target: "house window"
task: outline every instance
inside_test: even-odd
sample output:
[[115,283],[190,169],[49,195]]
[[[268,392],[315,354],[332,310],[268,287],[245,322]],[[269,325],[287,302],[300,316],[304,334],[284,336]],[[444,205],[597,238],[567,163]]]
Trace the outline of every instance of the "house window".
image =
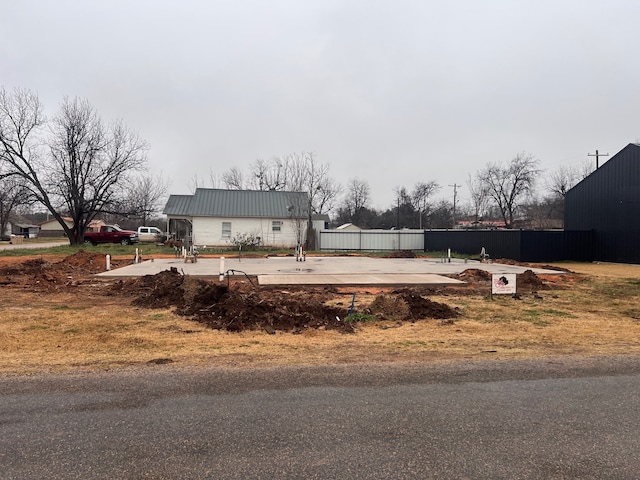
[[280,232],[282,228],[282,221],[273,221],[272,224],[272,232]]
[[231,237],[231,222],[222,222],[222,238],[225,239],[230,239]]

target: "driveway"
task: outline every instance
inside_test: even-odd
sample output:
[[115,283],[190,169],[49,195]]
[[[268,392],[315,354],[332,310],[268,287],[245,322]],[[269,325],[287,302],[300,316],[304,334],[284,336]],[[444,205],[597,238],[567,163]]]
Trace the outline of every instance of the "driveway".
[[69,241],[65,239],[57,241],[44,242],[17,244],[11,244],[4,242],[0,242],[0,250],[7,250],[26,249],[47,248],[66,245],[69,245]]

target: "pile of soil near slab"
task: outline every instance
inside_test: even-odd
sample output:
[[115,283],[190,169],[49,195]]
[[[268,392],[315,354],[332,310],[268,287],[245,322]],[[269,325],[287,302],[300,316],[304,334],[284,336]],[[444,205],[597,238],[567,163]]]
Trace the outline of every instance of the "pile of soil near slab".
[[403,289],[395,290],[389,294],[384,294],[378,295],[368,307],[366,313],[374,315],[379,318],[393,320],[407,320],[414,321],[422,319],[448,319],[458,317],[460,314],[458,310],[450,307],[448,305],[432,301],[424,297],[415,290],[405,288]]
[[[69,286],[74,286],[86,280],[90,275],[102,272],[106,270],[105,254],[89,253],[81,249],[57,262],[48,261],[42,258],[31,258],[20,263],[16,263],[0,267],[0,284],[16,287],[27,287],[36,289],[40,291],[55,290]],[[115,262],[114,266],[122,265],[127,262]]]
[[385,255],[384,254],[384,258],[416,258],[416,254],[411,250],[402,250],[398,251],[394,251]]
[[[489,286],[492,276],[492,274],[484,270],[478,269],[468,269],[455,276],[454,277],[464,281],[470,284],[485,283]],[[528,269],[522,273],[517,274],[517,287],[519,288],[542,289],[547,287],[546,285],[532,270]]]
[[[258,288],[251,284],[244,283],[220,284],[207,280],[183,275],[173,268],[157,274],[134,279],[120,280],[111,287],[113,294],[128,294],[134,297],[132,304],[147,308],[161,308],[174,307],[177,314],[189,317],[211,328],[237,332],[245,330],[264,330],[270,333],[281,331],[299,333],[308,329],[336,330],[345,333],[354,333],[354,322],[349,321],[347,307],[325,304],[331,296],[327,291],[317,291],[307,288],[280,290]],[[444,319],[458,316],[458,312],[446,305],[430,301],[410,289],[401,289],[390,293],[386,302],[378,300],[379,304],[387,305],[386,310],[375,307],[376,300],[369,312],[381,319],[391,318],[412,321],[429,318]]]
[[454,277],[464,281],[469,282],[489,282],[493,276],[488,272],[481,269],[475,269],[467,269]]
[[526,287],[534,289],[542,289],[547,288],[546,284],[531,270],[527,270],[521,274],[517,274],[517,282],[516,284],[518,288],[522,287]]
[[176,268],[158,274],[133,280],[121,280],[112,287],[115,292],[127,292],[136,297],[133,301],[134,305],[150,308],[176,307],[176,313],[187,316],[212,328],[230,331],[256,330],[263,329],[270,333],[281,331],[298,333],[311,328],[321,328],[349,333],[353,332],[353,326],[344,320],[348,313],[346,309],[324,305],[312,295],[306,295],[302,292],[282,292],[271,290],[257,290],[251,287],[235,284],[230,287],[191,277],[181,275]]
[[441,303],[432,301],[408,289],[404,289],[393,292],[399,300],[403,301],[409,306],[410,317],[407,319],[416,320],[425,318],[438,319],[448,319],[458,317],[460,314],[458,310]]

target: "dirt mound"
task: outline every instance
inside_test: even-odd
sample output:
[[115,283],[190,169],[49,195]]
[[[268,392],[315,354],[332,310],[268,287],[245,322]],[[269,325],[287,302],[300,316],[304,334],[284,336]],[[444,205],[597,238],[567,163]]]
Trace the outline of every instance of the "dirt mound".
[[51,263],[48,262],[42,259],[30,259],[21,263],[5,266],[0,269],[0,277],[5,276],[32,275],[37,275],[43,273],[51,268]]
[[175,269],[168,270],[152,276],[147,276],[134,280],[121,280],[111,288],[116,292],[127,292],[137,297],[133,301],[134,305],[152,308],[176,307],[176,313],[187,316],[212,328],[230,331],[237,331],[263,329],[270,333],[281,331],[298,333],[310,328],[323,328],[350,333],[354,331],[353,326],[343,320],[347,315],[346,309],[326,306],[312,295],[299,292],[258,291],[239,284],[229,287],[204,280],[182,275]]
[[467,269],[457,275],[457,278],[464,281],[471,282],[490,281],[492,277],[490,273],[484,270],[478,269]]
[[573,273],[570,269],[562,267],[550,265],[546,265],[533,264],[535,265],[530,265],[535,268],[556,271],[560,272]]
[[[212,328],[230,331],[257,330],[263,329],[270,333],[281,331],[298,333],[308,329],[326,329],[350,333],[354,331],[354,322],[347,321],[347,306],[326,305],[325,301],[331,297],[326,290],[314,291],[307,289],[294,290],[257,289],[251,284],[236,283],[229,286],[183,275],[173,268],[160,273],[131,280],[120,280],[110,288],[119,295],[124,293],[134,296],[133,305],[149,308],[160,308],[175,307],[177,314],[187,316]],[[379,295],[366,311],[382,319],[413,320],[428,318],[444,319],[458,316],[458,312],[446,305],[434,302],[422,297],[417,291],[402,288],[389,295]]]
[[407,304],[411,315],[410,319],[415,320],[426,318],[441,319],[447,319],[459,316],[459,312],[445,304],[435,302],[414,293],[408,290],[404,290],[399,292],[397,296],[399,300],[404,300]]
[[311,328],[322,328],[350,333],[354,331],[353,326],[343,320],[347,314],[346,310],[327,306],[312,299],[301,298],[293,296],[289,293],[273,292],[266,296],[257,291],[245,292],[233,291],[227,291],[216,303],[206,302],[202,304],[195,302],[182,312],[186,314],[192,314],[194,319],[215,329],[224,329],[230,331],[241,331],[247,329],[263,329],[270,333],[278,331],[286,331],[298,333]]
[[496,260],[495,258],[494,263],[498,263],[502,264],[527,267],[542,269],[550,270],[569,273],[573,273],[572,271],[566,268],[562,267],[544,264],[532,264],[525,262],[521,262],[510,259],[505,259],[501,258]]
[[[15,288],[32,288],[41,292],[54,292],[65,287],[73,287],[90,280],[91,275],[106,271],[106,260],[104,254],[86,252],[81,249],[75,253],[60,259],[59,255],[48,256],[49,260],[42,258],[31,258],[21,262],[12,262],[0,267],[0,284],[9,285]],[[111,262],[114,268],[132,263],[134,259],[118,259]]]
[[177,268],[173,267],[169,270],[166,270],[154,275],[148,275],[129,281],[120,281],[114,285],[113,290],[122,291],[125,289],[130,293],[137,295],[137,297],[132,303],[135,305],[150,308],[164,308],[172,306],[181,307],[185,304],[185,292],[183,286],[185,276],[179,274]]
[[546,287],[545,283],[531,270],[527,270],[521,274],[517,274],[517,287],[528,287],[540,289]]
[[447,319],[459,316],[459,312],[445,304],[434,302],[409,289],[402,289],[391,292],[391,295],[378,295],[370,305],[366,311],[383,319],[403,320],[438,319]]
[[10,285],[14,287],[27,287],[34,288],[40,291],[45,291],[58,288],[72,283],[73,279],[69,274],[68,268],[64,267],[60,267],[57,263],[51,263],[43,259],[35,258],[23,262],[5,266],[0,269],[0,284],[5,285]]
[[416,254],[411,250],[402,250],[400,251],[395,251],[384,255],[384,258],[416,258]]
[[56,265],[57,266],[71,270],[79,271],[83,273],[100,273],[106,271],[106,260],[104,254],[93,253],[89,253],[81,249],[80,249],[75,253],[69,256],[68,256]]
[[378,319],[387,320],[406,320],[412,317],[408,304],[403,300],[399,300],[393,295],[382,294],[376,296],[365,312],[365,313],[373,315]]

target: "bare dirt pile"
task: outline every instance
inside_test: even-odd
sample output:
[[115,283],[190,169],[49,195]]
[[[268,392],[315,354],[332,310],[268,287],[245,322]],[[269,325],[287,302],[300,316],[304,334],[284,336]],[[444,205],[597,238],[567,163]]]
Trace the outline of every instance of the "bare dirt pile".
[[458,310],[442,303],[432,301],[409,289],[402,289],[393,292],[399,301],[403,301],[408,305],[410,314],[409,320],[416,320],[428,318],[433,319],[449,319],[457,317],[460,315]]
[[[306,288],[281,290],[259,288],[249,283],[233,283],[229,286],[183,275],[174,268],[155,275],[119,281],[111,287],[113,294],[126,294],[134,297],[132,304],[147,308],[163,308],[174,307],[177,314],[187,316],[212,328],[229,331],[262,330],[272,333],[279,331],[298,333],[308,329],[336,330],[345,333],[354,333],[354,324],[346,306],[330,305],[325,302],[333,297],[328,289],[310,289]],[[441,319],[457,317],[459,313],[446,305],[434,302],[422,297],[417,290],[401,289],[388,294],[387,299],[379,298],[367,312],[381,319],[409,320],[413,321],[430,318]]]
[[531,270],[527,270],[522,273],[517,275],[517,279],[516,284],[518,288],[522,287],[526,287],[532,289],[543,289],[549,287]]
[[209,282],[205,280],[182,275],[175,269],[168,270],[152,276],[147,276],[134,280],[121,280],[112,287],[117,292],[126,292],[136,297],[132,304],[150,308],[176,307],[176,313],[187,316],[212,328],[230,331],[237,331],[263,329],[270,333],[281,331],[298,333],[311,328],[322,328],[330,330],[337,330],[347,333],[353,332],[353,326],[344,320],[348,313],[346,309],[325,305],[314,296],[299,292],[282,292],[271,290],[257,290],[253,287],[235,283],[230,287]]
[[390,292],[390,294],[382,294],[377,296],[366,310],[366,313],[371,314],[379,318],[391,320],[406,320],[413,321],[425,319],[451,319],[459,316],[460,314],[456,308],[452,308],[445,304],[432,301],[422,296],[418,290],[414,289],[403,288]]
[[88,253],[82,249],[58,262],[51,262],[41,258],[31,258],[22,262],[0,267],[0,284],[18,287],[27,287],[42,290],[55,290],[63,287],[76,285],[92,274],[106,271],[105,255]]
[[399,251],[395,251],[384,255],[384,258],[415,258],[417,257],[415,253],[411,250],[401,250]]
[[[67,257],[57,264],[56,265],[61,268],[65,268],[70,271],[77,271],[83,273],[88,273],[92,274],[99,273],[106,271],[106,261],[105,254],[89,253],[81,249],[75,253]],[[114,267],[118,266],[117,262],[112,262]]]
[[492,276],[489,272],[479,269],[467,269],[454,277],[467,282],[490,282]]
[[558,266],[543,264],[532,264],[525,262],[520,262],[515,260],[509,259],[500,258],[494,260],[493,263],[497,263],[502,264],[518,266],[528,267],[541,269],[552,270],[560,272],[573,273],[572,271],[566,268]]

